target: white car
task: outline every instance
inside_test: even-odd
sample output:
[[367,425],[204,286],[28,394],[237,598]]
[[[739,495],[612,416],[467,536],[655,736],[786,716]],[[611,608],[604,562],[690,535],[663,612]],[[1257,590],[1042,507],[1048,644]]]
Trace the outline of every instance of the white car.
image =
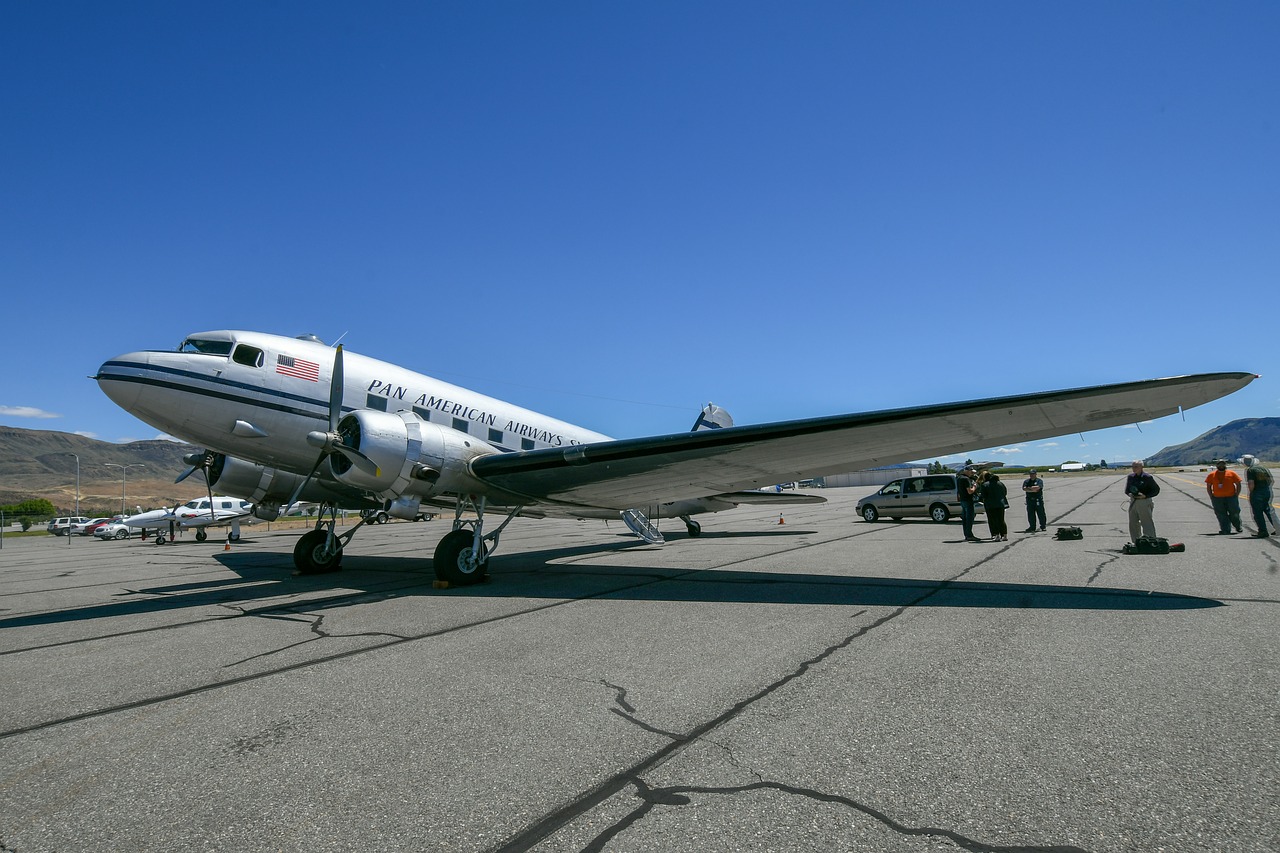
[[93,535],[98,538],[105,540],[110,539],[128,539],[133,533],[136,530],[120,522],[114,522],[99,527],[94,531]]
[[88,520],[82,523],[72,524],[69,533],[82,536],[88,536],[96,526],[111,520],[109,517],[100,517]]

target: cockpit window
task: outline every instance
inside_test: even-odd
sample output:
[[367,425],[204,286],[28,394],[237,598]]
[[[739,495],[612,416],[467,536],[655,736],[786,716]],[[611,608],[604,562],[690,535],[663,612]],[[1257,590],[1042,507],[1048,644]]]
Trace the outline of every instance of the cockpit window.
[[186,353],[197,353],[226,356],[231,354],[233,345],[231,341],[190,338],[183,341],[180,351]]
[[239,364],[252,367],[261,367],[264,360],[264,355],[262,350],[255,347],[242,344],[237,346],[232,357],[233,361]]

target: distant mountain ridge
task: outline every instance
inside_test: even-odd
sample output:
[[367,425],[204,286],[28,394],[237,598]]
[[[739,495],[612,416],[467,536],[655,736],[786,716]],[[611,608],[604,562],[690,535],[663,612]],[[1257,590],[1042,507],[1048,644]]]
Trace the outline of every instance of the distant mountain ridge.
[[1168,466],[1200,464],[1219,458],[1235,460],[1247,453],[1252,454],[1265,461],[1280,461],[1280,417],[1239,419],[1210,430],[1190,441],[1163,449],[1145,459],[1147,466]]
[[[181,457],[195,449],[190,445],[168,440],[150,440],[119,444],[101,441],[74,434],[49,430],[32,430],[0,425],[0,504],[10,504],[31,498],[45,498],[61,509],[73,510],[75,505],[77,461],[74,454],[79,457],[79,482],[81,507],[112,507],[118,512],[123,488],[128,507],[170,505],[179,498],[184,501],[196,496],[205,488],[203,479],[197,476],[177,486],[173,481],[187,467]],[[126,474],[110,465],[130,465]]]

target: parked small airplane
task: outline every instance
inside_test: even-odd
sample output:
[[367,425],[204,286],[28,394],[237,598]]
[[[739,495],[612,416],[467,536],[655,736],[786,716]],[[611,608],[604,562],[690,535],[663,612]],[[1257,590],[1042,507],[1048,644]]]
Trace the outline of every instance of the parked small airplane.
[[[292,338],[255,332],[222,330],[192,334],[174,351],[135,351],[105,361],[94,378],[113,401],[146,423],[207,449],[186,457],[211,486],[254,503],[254,516],[271,521],[298,499],[322,503],[315,528],[300,537],[293,554],[300,573],[334,571],[360,524],[341,534],[335,531],[337,509],[383,509],[393,517],[414,519],[423,503],[454,509],[453,526],[433,551],[436,577],[458,585],[481,581],[503,528],[516,516],[619,517],[649,541],[662,541],[651,520],[663,516],[684,519],[691,536],[701,530],[689,516],[749,504],[823,500],[815,496],[757,491],[772,484],[1154,419],[1216,399],[1243,388],[1257,376],[1249,373],[1205,374],[866,413],[737,426],[708,406],[692,432],[619,440],[381,361],[328,347],[314,337]],[[485,515],[500,508],[507,516],[494,530],[485,532]]]
[[229,540],[234,541],[240,540],[240,523],[252,524],[258,521],[252,515],[253,506],[250,502],[227,495],[221,495],[194,499],[180,506],[142,512],[123,518],[109,526],[112,530],[104,531],[102,538],[117,538],[116,534],[121,527],[142,530],[144,538],[148,530],[156,531],[156,544],[165,544],[167,531],[171,536],[175,530],[194,529],[196,541],[203,542],[208,536],[206,528],[230,526]]

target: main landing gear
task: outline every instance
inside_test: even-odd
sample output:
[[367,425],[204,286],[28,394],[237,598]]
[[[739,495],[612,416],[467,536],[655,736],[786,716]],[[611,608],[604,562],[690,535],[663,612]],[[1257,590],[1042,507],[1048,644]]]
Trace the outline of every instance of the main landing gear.
[[302,536],[295,545],[293,556],[296,573],[300,575],[319,574],[337,571],[340,567],[343,550],[360,527],[367,523],[368,519],[363,518],[350,530],[340,535],[335,533],[336,517],[336,506],[329,503],[321,503],[315,528]]
[[[488,559],[497,546],[500,533],[524,507],[517,505],[493,532],[485,534],[483,528],[486,501],[484,497],[458,496],[452,531],[444,536],[435,549],[433,563],[437,579],[452,585],[470,585],[483,581],[487,575]],[[363,518],[350,530],[342,534],[335,533],[336,506],[326,503],[321,505],[316,527],[299,538],[294,548],[293,557],[297,575],[318,574],[337,571],[340,567],[343,550],[358,530],[371,519]],[[463,512],[473,513],[475,518],[462,519]]]
[[[453,585],[469,585],[483,581],[487,575],[489,554],[496,550],[500,533],[521,510],[523,506],[515,507],[497,529],[488,534],[482,533],[486,499],[460,495],[457,500],[452,531],[444,536],[436,548],[433,557],[433,566],[438,580]],[[475,514],[475,519],[462,519],[462,513],[469,510]]]

